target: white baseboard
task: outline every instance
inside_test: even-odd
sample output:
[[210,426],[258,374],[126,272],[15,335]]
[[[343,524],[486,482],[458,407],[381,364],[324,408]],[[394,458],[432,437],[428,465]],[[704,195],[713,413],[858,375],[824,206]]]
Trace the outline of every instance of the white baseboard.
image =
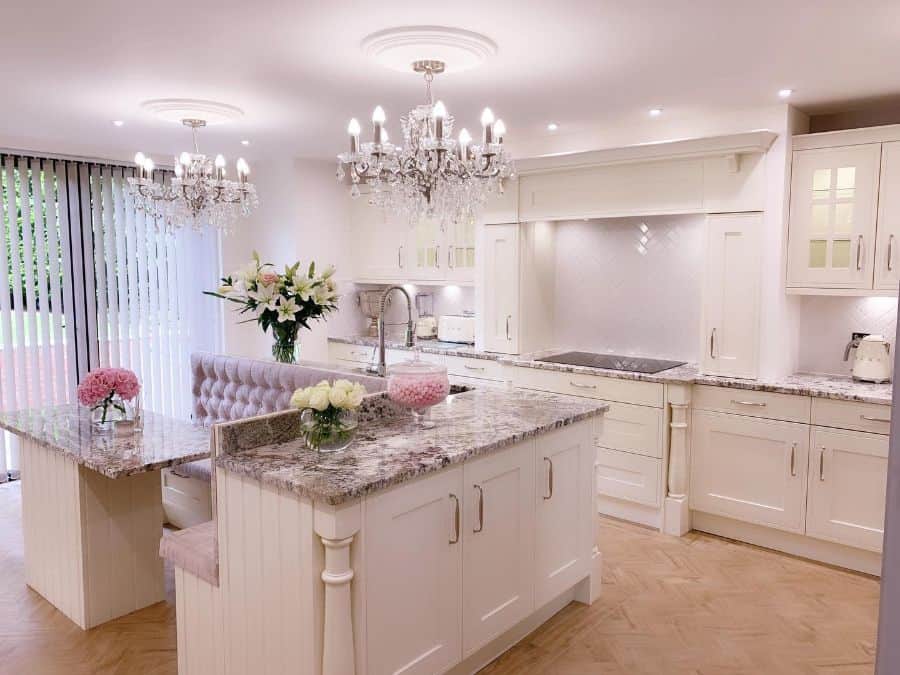
[[598,514],[608,516],[661,530],[663,523],[663,514],[661,509],[625,501],[605,496],[598,496],[596,500]]
[[808,536],[796,534],[692,510],[691,515],[693,529],[779,551],[820,562],[876,576],[881,576],[881,555],[873,552],[816,539]]

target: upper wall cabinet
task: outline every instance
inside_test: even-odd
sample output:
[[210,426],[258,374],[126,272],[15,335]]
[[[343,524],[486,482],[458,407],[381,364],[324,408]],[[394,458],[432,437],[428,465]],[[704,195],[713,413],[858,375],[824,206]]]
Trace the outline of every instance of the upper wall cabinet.
[[793,287],[871,289],[873,282],[873,264],[875,260],[876,216],[881,145],[876,143],[842,148],[828,148],[798,151],[793,153],[789,245],[789,285]]
[[788,247],[787,290],[795,294],[858,295],[889,295],[897,293],[900,275],[897,247],[900,234],[900,125],[795,136],[792,169]]

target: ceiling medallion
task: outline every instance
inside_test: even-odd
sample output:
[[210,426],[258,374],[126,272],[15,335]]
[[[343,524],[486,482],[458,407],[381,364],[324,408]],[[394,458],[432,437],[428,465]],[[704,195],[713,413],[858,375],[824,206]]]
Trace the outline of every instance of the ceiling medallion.
[[190,115],[177,120],[192,131],[193,152],[184,151],[174,158],[174,176],[168,181],[154,181],[155,166],[153,160],[139,151],[134,157],[138,167],[137,176],[128,178],[128,191],[133,197],[136,208],[170,231],[188,226],[196,230],[211,228],[227,230],[238,217],[248,215],[258,204],[255,186],[248,181],[249,165],[242,157],[235,162],[237,181],[226,180],[226,159],[220,154],[213,160],[199,152],[198,130],[210,124],[202,115],[210,115],[219,123],[243,115],[240,110],[231,106],[205,101],[188,101],[181,99],[166,99],[163,106],[161,101],[150,101],[143,105],[145,109],[152,110],[164,119],[172,119],[172,115],[179,114]]
[[410,27],[392,28],[371,34],[362,41],[361,47],[365,55],[388,68],[402,72],[408,72],[411,64],[416,61],[429,60],[443,62],[446,73],[462,72],[477,67],[497,53],[497,44],[482,34],[456,28],[436,26],[408,26]]
[[503,181],[514,176],[514,165],[503,144],[506,129],[502,119],[495,120],[491,108],[485,108],[481,116],[482,134],[480,143],[472,143],[472,137],[466,129],[461,130],[457,140],[452,139],[454,120],[441,100],[434,103],[431,86],[434,76],[447,70],[445,62],[437,59],[420,59],[412,63],[413,70],[424,75],[426,90],[426,103],[415,107],[401,118],[402,146],[391,144],[385,129],[386,115],[381,106],[377,106],[372,114],[373,134],[371,142],[360,143],[360,124],[353,118],[348,125],[350,140],[349,152],[338,154],[337,179],[342,182],[349,171],[352,197],[360,197],[360,182],[370,187],[369,202],[404,215],[413,224],[424,218],[438,219],[442,225],[472,221],[490,194],[503,193]]

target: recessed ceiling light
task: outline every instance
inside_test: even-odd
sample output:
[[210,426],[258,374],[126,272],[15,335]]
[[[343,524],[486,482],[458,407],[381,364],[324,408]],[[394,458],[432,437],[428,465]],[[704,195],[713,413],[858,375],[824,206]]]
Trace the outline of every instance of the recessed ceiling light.
[[552,122],[547,125],[547,129],[550,131],[554,131],[558,130],[559,127],[557,123]]
[[778,92],[778,96],[783,99],[789,98],[793,93],[793,89],[784,88],[786,89],[780,89]]
[[249,146],[250,145],[250,141],[245,139],[241,141],[241,144],[245,146]]
[[662,108],[651,108],[648,112],[648,114],[652,117],[657,117],[661,115],[663,111]]
[[112,124],[117,127],[121,127],[124,125],[124,121],[122,120],[114,120],[113,119]]

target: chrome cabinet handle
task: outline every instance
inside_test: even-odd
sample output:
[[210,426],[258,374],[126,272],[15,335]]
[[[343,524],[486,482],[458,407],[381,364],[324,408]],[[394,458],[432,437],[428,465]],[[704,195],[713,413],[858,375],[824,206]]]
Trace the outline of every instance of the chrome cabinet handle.
[[402,258],[403,245],[398,246],[398,268],[403,269]]
[[892,272],[893,266],[893,246],[895,237],[894,233],[889,236],[888,246],[887,259],[887,270]]
[[454,494],[450,493],[449,497],[454,500],[455,505],[454,520],[454,536],[449,541],[450,544],[455,544],[459,542],[460,534],[460,505],[458,497]]
[[552,460],[548,457],[544,457],[544,460],[549,464],[548,473],[548,485],[549,493],[542,498],[547,501],[553,497],[554,485],[554,481],[553,464]]
[[435,261],[435,266],[438,270],[440,267],[440,246],[436,246]]
[[452,260],[452,247],[448,247],[447,256],[447,266],[449,269],[453,269]]
[[889,423],[891,422],[890,418],[884,418],[872,417],[864,414],[860,414],[860,419],[867,421],[878,422]]
[[463,364],[464,368],[471,371],[484,372],[485,368],[484,367],[480,367],[472,366],[468,364]]
[[484,527],[484,495],[482,487],[476,484],[473,487],[478,490],[479,494],[478,509],[478,526],[473,529],[473,533],[481,533]]
[[710,335],[710,340],[709,351],[710,357],[716,359],[715,350],[716,328],[713,328]]
[[750,401],[736,400],[732,399],[731,402],[732,405],[740,405],[760,407],[766,407],[768,403],[764,402],[756,402]]
[[856,259],[856,268],[858,272],[862,269],[861,264],[861,257],[863,246],[863,235],[859,235],[858,238],[857,254]]
[[798,443],[794,442],[791,447],[790,464],[790,472],[792,477],[796,477],[795,462],[795,455],[797,444]]
[[826,450],[825,446],[822,446],[820,451],[819,466],[819,478],[821,482],[825,482],[824,471],[824,455]]
[[510,333],[510,322],[512,317],[511,315],[507,315],[506,322],[506,337],[509,342],[511,340]]
[[594,385],[582,384],[570,380],[570,385],[576,388],[593,390],[597,389],[597,385],[595,383]]

